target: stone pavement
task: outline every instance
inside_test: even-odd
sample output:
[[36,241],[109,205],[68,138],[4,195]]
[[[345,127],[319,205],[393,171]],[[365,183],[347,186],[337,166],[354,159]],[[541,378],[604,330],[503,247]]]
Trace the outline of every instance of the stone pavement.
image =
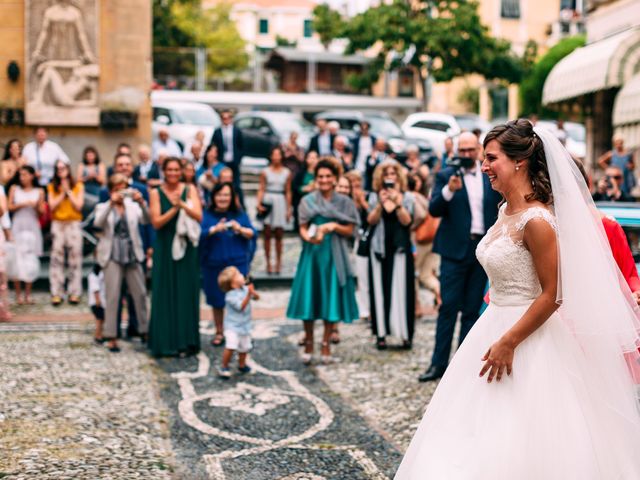
[[[91,325],[78,306],[56,317],[64,321],[44,332],[37,322],[0,324],[0,406],[0,478],[150,478],[256,480],[388,479],[392,477],[435,386],[419,384],[415,379],[427,362],[433,334],[433,320],[420,321],[413,353],[392,349],[379,353],[364,322],[340,326],[342,343],[333,349],[342,362],[326,366],[303,366],[297,354],[301,323],[284,319],[288,290],[263,291],[263,298],[254,304],[254,350],[251,355],[252,374],[235,374],[228,382],[215,376],[222,352],[208,345],[213,333],[209,320],[202,320],[203,350],[197,357],[151,360],[138,342],[124,343],[121,354],[110,354],[105,349],[91,345]],[[42,317],[50,308],[40,307]]]

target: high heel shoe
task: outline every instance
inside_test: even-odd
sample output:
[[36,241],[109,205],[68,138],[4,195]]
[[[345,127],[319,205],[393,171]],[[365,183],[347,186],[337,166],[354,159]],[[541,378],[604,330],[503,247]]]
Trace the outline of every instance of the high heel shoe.
[[321,361],[323,365],[328,365],[333,363],[337,363],[339,361],[337,357],[332,356],[329,350],[329,343],[325,342],[322,342],[321,347],[322,345],[322,352],[329,351],[329,353],[321,353]]
[[310,365],[312,360],[313,354],[313,342],[309,340],[305,340],[305,349],[306,351],[309,347],[310,348],[310,352],[306,352],[301,353],[301,359],[303,364],[306,365]]

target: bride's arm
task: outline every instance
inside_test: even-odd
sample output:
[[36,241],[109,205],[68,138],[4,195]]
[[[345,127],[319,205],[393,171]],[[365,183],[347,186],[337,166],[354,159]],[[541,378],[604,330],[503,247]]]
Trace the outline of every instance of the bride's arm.
[[532,255],[533,262],[542,288],[542,293],[530,306],[519,321],[514,324],[496,343],[492,345],[482,359],[485,363],[480,373],[480,377],[489,372],[487,381],[491,382],[494,377],[500,382],[505,369],[508,375],[511,375],[514,352],[518,345],[545,323],[558,307],[556,302],[558,278],[558,256],[555,232],[549,223],[540,218],[529,220],[525,228],[523,240],[525,245]]

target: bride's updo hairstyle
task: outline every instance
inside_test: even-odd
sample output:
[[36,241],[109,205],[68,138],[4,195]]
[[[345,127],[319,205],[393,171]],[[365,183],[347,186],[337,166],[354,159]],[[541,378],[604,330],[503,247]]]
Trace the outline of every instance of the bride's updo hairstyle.
[[489,142],[494,140],[498,142],[501,149],[507,157],[513,161],[526,161],[528,166],[527,170],[531,181],[533,192],[525,197],[527,201],[537,200],[545,204],[553,204],[553,197],[543,142],[534,131],[531,122],[525,119],[518,119],[495,127],[486,135],[483,144],[485,148]]

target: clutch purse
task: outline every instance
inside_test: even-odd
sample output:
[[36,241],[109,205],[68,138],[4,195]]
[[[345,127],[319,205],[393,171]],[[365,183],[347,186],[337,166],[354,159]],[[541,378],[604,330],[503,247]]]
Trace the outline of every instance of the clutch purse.
[[263,211],[258,210],[256,217],[259,220],[264,220],[270,214],[272,209],[272,205],[270,204],[261,203],[261,207],[263,208]]

